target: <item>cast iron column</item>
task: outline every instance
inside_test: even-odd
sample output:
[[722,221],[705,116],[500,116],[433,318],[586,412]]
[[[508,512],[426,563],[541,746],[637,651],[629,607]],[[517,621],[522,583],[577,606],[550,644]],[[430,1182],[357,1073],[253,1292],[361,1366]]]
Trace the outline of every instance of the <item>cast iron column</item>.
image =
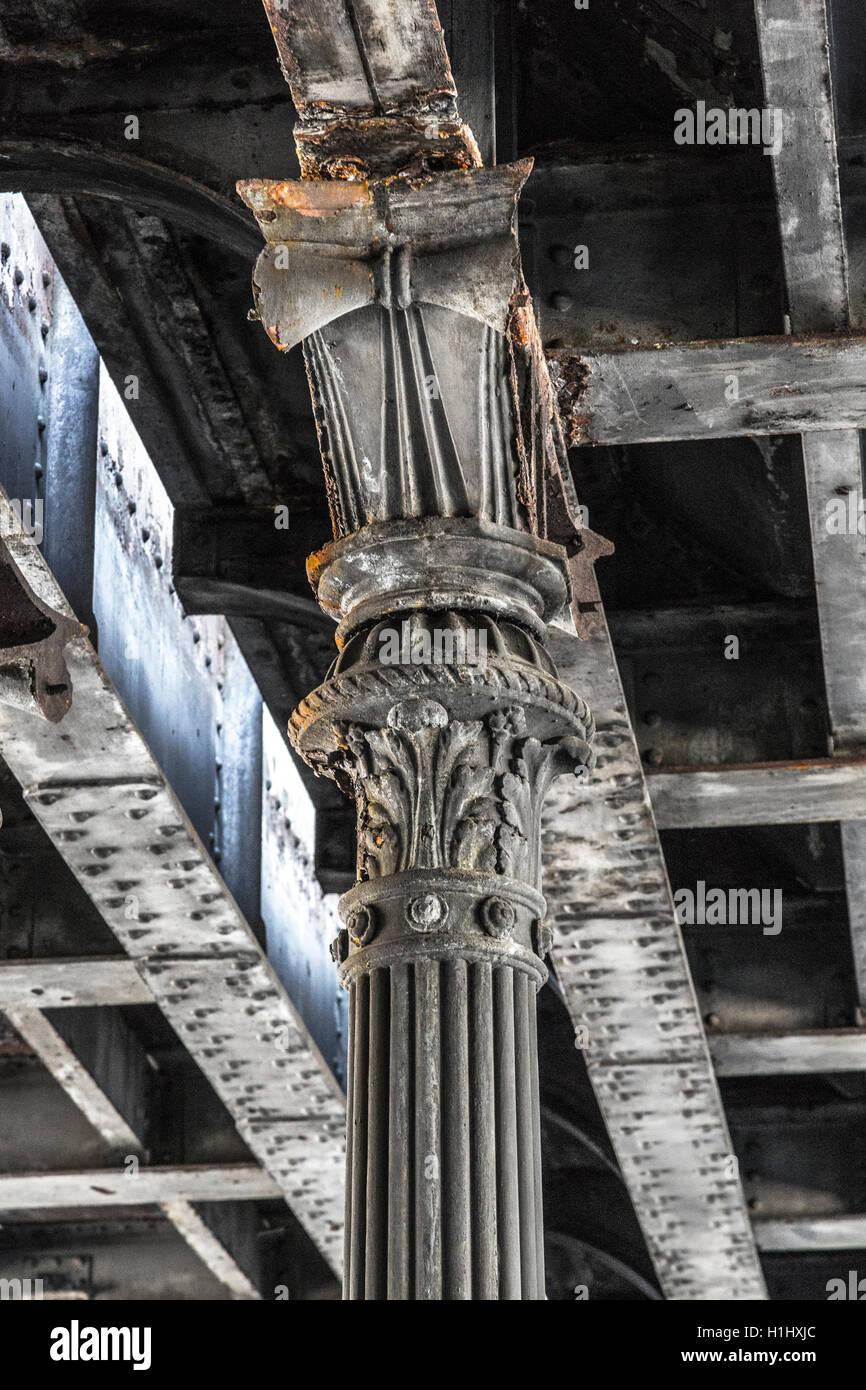
[[520,427],[520,379],[509,344],[512,316],[525,301],[512,222],[527,165],[440,175],[417,189],[402,183],[247,183],[241,188],[268,240],[253,279],[258,316],[281,349],[304,340],[336,539],[307,563],[320,604],[337,622],[337,657],[324,683],[303,701],[290,722],[293,744],[309,763],[355,797],[358,811],[358,881],[339,903],[343,926],[333,949],[350,1001],[345,1297],[352,1299],[535,1299],[545,1297],[535,1001],[550,941],[540,880],[540,810],[554,776],[589,772],[592,725],[585,703],[559,681],[546,647],[547,623],[568,607],[570,578],[563,548],[539,537],[532,445]]

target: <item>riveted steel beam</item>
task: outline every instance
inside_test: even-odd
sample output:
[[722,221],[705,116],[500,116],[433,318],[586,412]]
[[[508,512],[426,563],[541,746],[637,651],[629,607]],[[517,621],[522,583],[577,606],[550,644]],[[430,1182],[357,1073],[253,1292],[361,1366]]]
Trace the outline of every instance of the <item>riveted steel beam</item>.
[[57,959],[45,960],[14,960],[0,962],[0,1010],[7,1011],[11,1007],[46,1009],[69,1007],[153,1003],[153,995],[141,978],[133,962],[124,957],[114,958]]
[[[339,1269],[340,1225],[329,1214],[342,1199],[343,1101],[337,1084],[282,987],[85,637],[77,634],[67,646],[67,659],[78,696],[61,726],[44,723],[42,737],[0,706],[0,751],[24,789],[25,799],[131,958],[152,995],[229,1110],[245,1140],[287,1197],[326,1257]],[[33,590],[61,613],[72,617],[31,537],[15,542],[26,551],[27,570]],[[259,1080],[251,1093],[246,1074],[254,1066]]]

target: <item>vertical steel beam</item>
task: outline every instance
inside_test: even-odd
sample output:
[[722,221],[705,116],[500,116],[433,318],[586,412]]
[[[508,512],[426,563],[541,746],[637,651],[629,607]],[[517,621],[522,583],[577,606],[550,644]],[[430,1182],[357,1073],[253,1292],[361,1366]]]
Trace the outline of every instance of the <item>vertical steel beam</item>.
[[[848,263],[840,190],[826,0],[755,0],[766,101],[782,113],[782,142],[774,167],[791,327],[797,333],[850,330]],[[866,540],[856,527],[830,525],[831,506],[861,501],[864,493],[861,441],[858,431],[813,431],[802,436],[831,737],[831,753],[842,755],[866,747]],[[860,1022],[866,1021],[866,910],[863,888],[866,877],[866,828],[858,821],[841,825]]]
[[791,324],[795,332],[816,333],[840,331],[849,328],[847,256],[841,205],[826,0],[754,0],[766,102],[781,125],[781,142],[773,162]]

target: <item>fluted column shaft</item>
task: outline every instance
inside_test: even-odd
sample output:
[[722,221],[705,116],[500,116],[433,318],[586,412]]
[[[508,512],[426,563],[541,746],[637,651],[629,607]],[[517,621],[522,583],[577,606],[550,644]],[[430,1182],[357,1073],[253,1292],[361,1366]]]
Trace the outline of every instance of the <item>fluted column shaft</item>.
[[459,1300],[536,1299],[544,1296],[544,1275],[536,1033],[536,979],[522,969],[459,958],[427,958],[355,973],[349,984],[350,1034],[344,1295],[350,1299]]

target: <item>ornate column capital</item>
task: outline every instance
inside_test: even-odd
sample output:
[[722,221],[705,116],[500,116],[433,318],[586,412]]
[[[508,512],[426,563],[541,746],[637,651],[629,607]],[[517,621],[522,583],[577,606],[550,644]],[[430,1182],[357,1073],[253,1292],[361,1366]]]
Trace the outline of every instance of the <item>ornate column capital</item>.
[[338,653],[326,678],[293,713],[289,736],[303,759],[355,798],[358,815],[357,884],[340,900],[342,927],[332,950],[351,1000],[346,1290],[348,1297],[541,1298],[544,1288],[535,1002],[551,937],[541,883],[540,820],[546,790],[557,775],[589,775],[594,724],[583,700],[560,681],[546,646],[548,623],[568,606],[588,630],[597,598],[590,565],[608,544],[571,524],[577,512],[566,463],[558,460],[514,229],[515,206],[531,165],[521,164],[367,183],[249,183],[239,186],[268,240],[254,273],[255,311],[281,350],[303,341],[336,539],[308,559],[308,573],[322,608],[335,619]]

